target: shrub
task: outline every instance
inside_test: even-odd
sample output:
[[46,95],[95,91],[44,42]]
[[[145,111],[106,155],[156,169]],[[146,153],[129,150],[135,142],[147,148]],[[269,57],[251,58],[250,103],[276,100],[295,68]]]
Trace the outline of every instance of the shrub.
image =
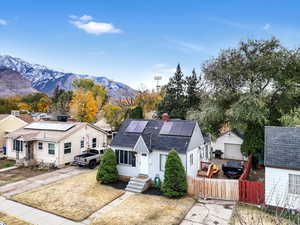
[[162,191],[164,195],[171,198],[174,197],[180,197],[186,194],[187,192],[187,183],[185,170],[180,158],[176,150],[171,150],[168,154],[165,166],[164,181],[163,185],[162,186]]
[[101,159],[100,166],[99,166],[96,179],[102,183],[106,183],[104,184],[116,182],[118,179],[118,175],[116,157],[114,151],[111,149],[107,149]]

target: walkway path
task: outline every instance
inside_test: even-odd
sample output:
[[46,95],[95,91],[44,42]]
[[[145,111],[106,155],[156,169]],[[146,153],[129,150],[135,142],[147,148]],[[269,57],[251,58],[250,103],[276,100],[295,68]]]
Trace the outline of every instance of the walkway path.
[[9,198],[14,195],[22,193],[54,182],[56,182],[72,176],[87,172],[90,172],[90,170],[84,168],[74,167],[68,167],[66,168],[60,169],[55,171],[36,176],[23,180],[13,183],[7,184],[3,186],[0,186],[0,194],[4,197]]
[[213,200],[199,200],[191,209],[186,216],[180,225],[228,225],[232,214],[232,211],[235,205],[235,202],[231,201]]

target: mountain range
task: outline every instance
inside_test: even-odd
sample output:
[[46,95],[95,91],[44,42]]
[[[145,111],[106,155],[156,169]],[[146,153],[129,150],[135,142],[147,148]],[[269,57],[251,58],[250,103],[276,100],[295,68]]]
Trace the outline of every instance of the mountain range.
[[39,92],[44,92],[51,95],[56,87],[58,86],[63,89],[68,90],[72,90],[72,82],[76,79],[85,78],[90,79],[104,86],[106,89],[109,96],[112,100],[117,100],[125,98],[132,97],[136,94],[136,91],[127,85],[120,82],[113,81],[105,77],[101,76],[101,77],[84,74],[67,73],[54,70],[42,65],[29,63],[21,59],[7,55],[0,55],[0,96],[3,97],[18,95],[22,95],[38,91]]

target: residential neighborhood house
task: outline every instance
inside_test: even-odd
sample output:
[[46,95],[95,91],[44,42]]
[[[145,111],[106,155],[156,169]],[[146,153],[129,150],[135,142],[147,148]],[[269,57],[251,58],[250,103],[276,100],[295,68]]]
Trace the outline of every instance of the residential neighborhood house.
[[107,137],[106,132],[95,126],[89,123],[71,122],[73,123],[65,122],[56,122],[44,121],[42,122],[34,122],[12,132],[7,135],[7,154],[8,158],[17,159],[22,162],[27,163],[33,160],[61,167],[73,161],[75,156],[85,151],[90,148],[101,148],[107,146]]
[[243,142],[243,137],[241,133],[235,130],[228,130],[220,136],[213,142],[212,143],[213,152],[217,151],[221,152],[221,158],[228,159],[241,160],[245,160],[245,157],[242,155],[241,150],[241,145]]
[[185,169],[188,176],[196,176],[201,160],[202,160],[209,155],[204,153],[206,149],[203,136],[200,127],[196,121],[182,120],[169,120],[168,118],[163,120],[155,119],[127,119],[123,124],[119,131],[112,141],[111,147],[115,152],[117,157],[118,169],[119,175],[127,177],[135,177],[141,175],[153,179],[158,176],[162,181],[164,177],[164,172],[167,155],[170,150],[174,149],[178,152]]
[[267,126],[265,130],[265,200],[267,205],[300,210],[300,127],[275,127]]
[[6,146],[6,140],[5,136],[11,132],[17,129],[26,125],[28,123],[15,116],[8,114],[0,114],[0,151],[3,152]]

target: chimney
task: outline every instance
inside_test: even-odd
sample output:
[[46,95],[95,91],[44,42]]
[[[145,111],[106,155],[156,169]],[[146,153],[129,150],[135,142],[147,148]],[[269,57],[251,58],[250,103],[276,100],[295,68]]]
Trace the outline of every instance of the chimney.
[[161,118],[162,120],[167,122],[168,120],[169,122],[170,118],[168,114],[167,113],[163,113]]

